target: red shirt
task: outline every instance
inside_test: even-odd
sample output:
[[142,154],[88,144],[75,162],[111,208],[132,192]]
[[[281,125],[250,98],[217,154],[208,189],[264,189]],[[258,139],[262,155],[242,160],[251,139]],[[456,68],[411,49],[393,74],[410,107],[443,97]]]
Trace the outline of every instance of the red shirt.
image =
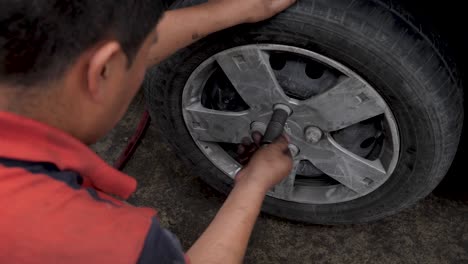
[[108,195],[113,195],[126,199],[136,190],[136,181],[108,165],[86,146],[68,134],[35,121],[5,112],[0,113],[0,263],[147,263],[151,262],[166,263],[183,263],[180,246],[170,233],[160,227],[153,209],[132,207]]

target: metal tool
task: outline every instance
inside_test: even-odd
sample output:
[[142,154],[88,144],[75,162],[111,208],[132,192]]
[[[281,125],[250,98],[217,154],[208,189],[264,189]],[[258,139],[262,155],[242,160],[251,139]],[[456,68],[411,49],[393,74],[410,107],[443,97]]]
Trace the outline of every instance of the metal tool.
[[266,145],[271,143],[276,140],[280,136],[281,136],[284,130],[284,127],[288,118],[292,113],[291,108],[286,105],[282,104],[278,104],[274,106],[274,110],[270,121],[268,124],[266,131],[262,140],[261,145]]

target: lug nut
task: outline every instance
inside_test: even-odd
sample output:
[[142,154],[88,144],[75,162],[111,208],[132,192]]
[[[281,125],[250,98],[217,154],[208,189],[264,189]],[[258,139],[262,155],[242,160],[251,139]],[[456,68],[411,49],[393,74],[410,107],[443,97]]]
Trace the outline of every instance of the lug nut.
[[250,131],[251,135],[254,132],[258,132],[263,135],[264,135],[267,127],[266,124],[265,124],[261,122],[256,121],[252,123],[251,122]]
[[275,106],[274,104],[273,110],[281,109],[285,111],[288,115],[289,116],[291,116],[293,111],[292,110],[290,107],[284,104],[276,104]]
[[293,144],[289,144],[288,147],[291,153],[292,157],[294,157],[298,156],[299,152],[300,152],[299,148],[295,145]]
[[304,136],[307,142],[310,143],[315,144],[319,142],[322,138],[323,137],[323,133],[321,129],[317,127],[313,126],[310,126],[305,129]]

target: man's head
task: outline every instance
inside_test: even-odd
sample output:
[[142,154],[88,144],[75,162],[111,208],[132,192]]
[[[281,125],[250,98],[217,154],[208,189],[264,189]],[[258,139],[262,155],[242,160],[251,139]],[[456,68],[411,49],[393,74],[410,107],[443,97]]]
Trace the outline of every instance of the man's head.
[[0,102],[0,109],[19,113],[44,121],[68,132],[88,143],[100,137],[120,119],[141,83],[147,66],[147,56],[150,46],[156,39],[155,25],[164,12],[162,0],[8,0],[0,2],[0,94],[3,98]]

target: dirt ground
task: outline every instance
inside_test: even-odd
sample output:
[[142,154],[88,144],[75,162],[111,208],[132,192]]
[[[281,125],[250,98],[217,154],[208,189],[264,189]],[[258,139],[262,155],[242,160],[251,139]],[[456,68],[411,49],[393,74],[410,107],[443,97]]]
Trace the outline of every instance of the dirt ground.
[[[468,184],[466,171],[455,171],[434,193],[408,210],[380,221],[368,224],[344,226],[323,226],[298,224],[266,215],[261,215],[254,230],[245,261],[245,263],[407,263],[468,263]],[[158,208],[161,223],[177,235],[185,248],[189,247],[207,226],[224,200],[224,196],[213,190],[199,179],[190,174],[190,169],[184,167],[171,151],[169,146],[161,142],[155,135],[150,127],[134,156],[127,165],[124,171],[138,180],[139,188],[129,201],[136,205]],[[130,137],[143,110],[143,100],[140,95],[132,105],[126,116],[109,135],[93,147],[108,162],[114,161]]]

